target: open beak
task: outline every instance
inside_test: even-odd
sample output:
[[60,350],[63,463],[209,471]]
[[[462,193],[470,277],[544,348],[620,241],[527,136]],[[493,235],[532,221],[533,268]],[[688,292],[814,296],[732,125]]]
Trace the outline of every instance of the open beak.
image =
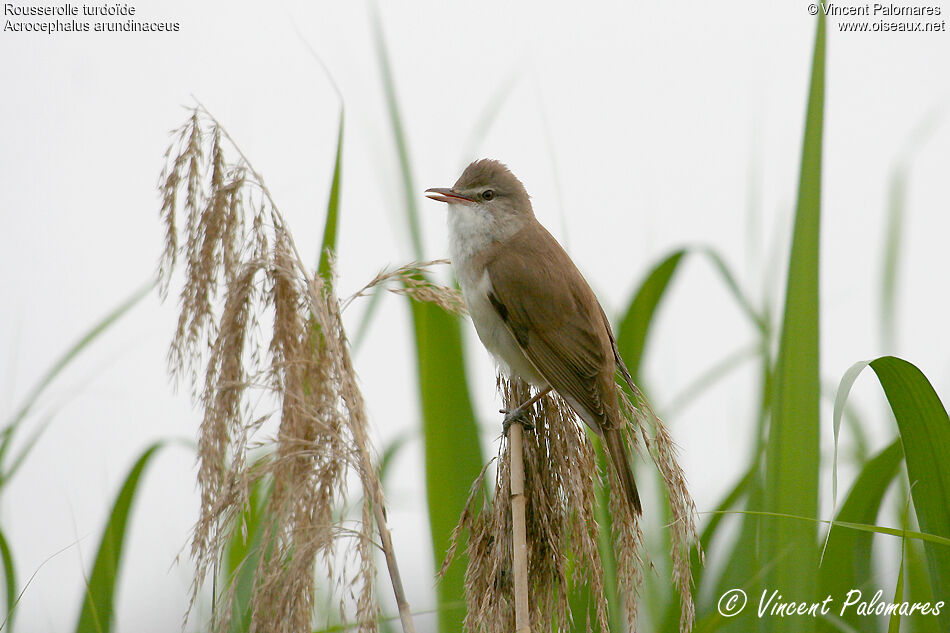
[[431,199],[451,204],[457,204],[459,203],[470,204],[475,202],[475,200],[462,195],[449,188],[431,188],[426,190],[426,196]]

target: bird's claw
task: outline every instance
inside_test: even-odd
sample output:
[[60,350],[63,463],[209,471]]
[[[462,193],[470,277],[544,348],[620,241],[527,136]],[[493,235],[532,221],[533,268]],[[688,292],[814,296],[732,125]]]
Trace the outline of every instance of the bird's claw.
[[524,430],[534,430],[534,425],[529,422],[526,415],[526,411],[519,407],[511,410],[507,409],[500,409],[499,412],[505,414],[503,421],[503,435],[507,437],[511,425],[516,422],[521,424]]

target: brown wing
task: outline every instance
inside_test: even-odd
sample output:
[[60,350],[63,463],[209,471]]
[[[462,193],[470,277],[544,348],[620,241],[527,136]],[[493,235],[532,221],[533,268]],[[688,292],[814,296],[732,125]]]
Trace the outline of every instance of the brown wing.
[[505,250],[515,250],[517,256],[496,257],[487,263],[491,288],[489,299],[514,336],[527,357],[550,386],[563,396],[568,396],[582,406],[601,427],[610,426],[616,406],[610,399],[617,397],[612,385],[615,365],[609,331],[604,324],[601,308],[589,286],[559,244],[540,224],[533,223],[505,242]]

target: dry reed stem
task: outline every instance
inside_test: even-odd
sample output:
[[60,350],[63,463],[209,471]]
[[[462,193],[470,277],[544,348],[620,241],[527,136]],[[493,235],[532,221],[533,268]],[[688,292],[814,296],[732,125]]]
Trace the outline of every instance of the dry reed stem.
[[516,421],[509,429],[510,491],[512,515],[513,561],[516,633],[530,633],[530,618],[528,608],[528,582],[524,477],[523,445],[523,424]]
[[[364,402],[357,383],[340,314],[340,304],[330,283],[308,271],[261,177],[215,119],[199,105],[175,134],[159,184],[166,243],[160,262],[161,292],[166,294],[177,260],[185,259],[178,326],[169,353],[169,367],[174,377],[188,379],[203,413],[198,442],[198,482],[202,502],[191,545],[196,568],[192,605],[206,576],[217,569],[228,544],[243,527],[241,516],[250,503],[250,490],[263,479],[271,483],[251,601],[251,631],[299,633],[311,630],[316,590],[315,563],[324,567],[331,590],[338,595],[341,620],[348,602],[354,607],[360,632],[375,632],[378,615],[375,584],[373,517],[380,537],[405,631],[414,631],[385,518],[385,501],[373,460]],[[346,504],[346,481],[348,472],[358,473],[364,493],[356,529],[345,528],[337,510]],[[223,606],[213,612],[212,631],[224,631],[230,626],[234,583],[225,592]],[[277,437],[269,442],[257,437],[270,417],[278,418]],[[249,461],[248,448],[257,442],[270,450],[257,464]],[[276,411],[258,416],[253,403],[274,402]],[[259,319],[266,314],[274,320],[266,343]],[[432,300],[449,300],[433,289],[422,289],[417,293]],[[356,565],[334,569],[341,556]],[[230,163],[225,154],[236,151],[240,159]]]

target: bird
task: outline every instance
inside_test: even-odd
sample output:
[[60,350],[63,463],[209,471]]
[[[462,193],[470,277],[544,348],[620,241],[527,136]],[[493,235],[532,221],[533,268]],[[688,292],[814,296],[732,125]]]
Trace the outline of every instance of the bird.
[[643,512],[622,431],[624,425],[615,375],[618,370],[633,384],[620,356],[609,321],[593,291],[566,251],[536,218],[526,188],[505,164],[493,159],[479,159],[468,165],[452,187],[426,189],[426,197],[448,204],[448,229],[450,257],[459,286],[480,341],[509,376],[520,378],[538,390],[536,394],[512,410],[505,410],[503,429],[523,418],[527,409],[553,389],[602,440],[626,498],[637,515]]

